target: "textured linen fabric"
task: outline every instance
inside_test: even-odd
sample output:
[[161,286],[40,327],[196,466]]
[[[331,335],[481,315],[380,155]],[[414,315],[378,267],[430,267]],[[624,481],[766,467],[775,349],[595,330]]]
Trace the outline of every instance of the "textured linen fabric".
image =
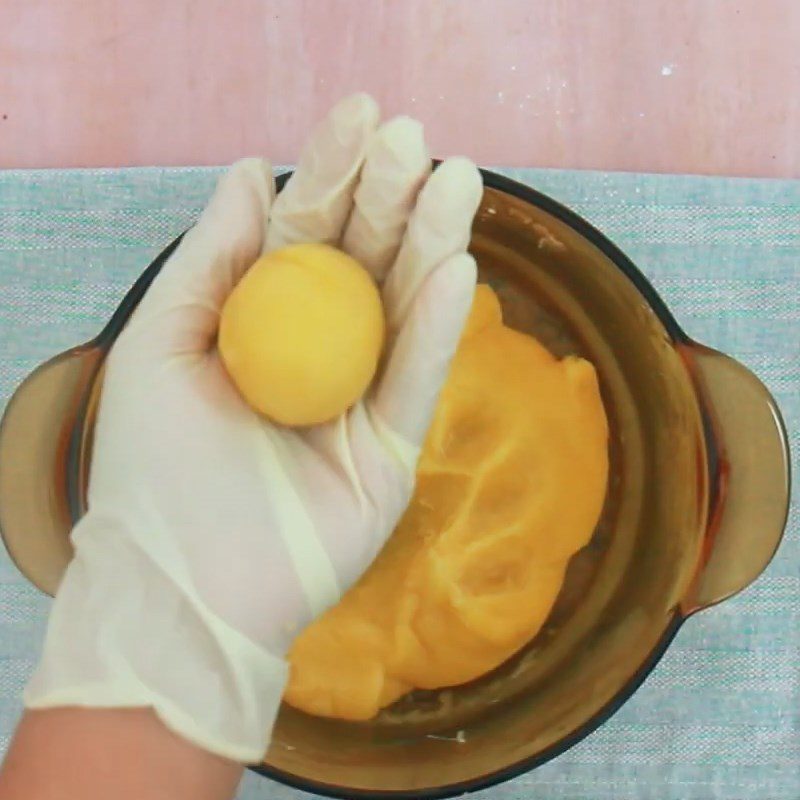
[[[483,792],[482,797],[506,800],[800,800],[800,523],[795,503],[782,547],[764,575],[746,592],[689,620],[644,686],[610,721],[572,750],[530,774]],[[573,207],[613,239],[651,279],[690,336],[739,358],[760,376],[777,398],[788,425],[796,476],[800,467],[800,182],[522,170],[506,170],[504,174],[532,185]],[[4,407],[18,383],[41,361],[96,334],[141,270],[159,250],[199,215],[219,171],[205,168],[18,172],[0,172],[0,403]],[[3,552],[0,556],[0,748],[5,749],[21,709],[20,693],[35,664],[50,603],[22,578]],[[302,794],[249,774],[240,789],[239,800],[300,798]]]

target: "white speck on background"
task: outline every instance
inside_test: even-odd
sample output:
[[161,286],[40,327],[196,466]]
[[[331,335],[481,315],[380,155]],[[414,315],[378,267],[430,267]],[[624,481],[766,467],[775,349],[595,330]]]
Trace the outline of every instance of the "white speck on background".
[[671,76],[673,74],[675,66],[674,64],[664,64],[661,69],[661,75],[667,77]]
[[513,64],[510,68],[511,71],[516,71],[517,69],[518,68],[514,65]]
[[412,103],[416,103],[416,97],[411,96],[410,101]]
[[503,103],[504,101],[504,92],[500,91],[497,94],[497,99],[499,103]]
[[638,116],[641,118],[644,118],[645,116],[645,112],[639,112]]

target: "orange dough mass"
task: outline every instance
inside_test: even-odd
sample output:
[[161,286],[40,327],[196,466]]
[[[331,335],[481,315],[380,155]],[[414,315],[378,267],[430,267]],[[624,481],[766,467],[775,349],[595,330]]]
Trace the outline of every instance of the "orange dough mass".
[[290,652],[291,675],[285,698],[289,704],[312,714],[354,720],[366,720],[413,688],[433,689],[468,682],[495,668],[533,638],[546,619],[559,592],[570,557],[590,540],[604,501],[608,469],[607,422],[593,365],[574,356],[559,361],[534,339],[504,326],[497,297],[488,286],[481,285],[419,462],[416,491],[407,512],[374,564],[341,601],[300,634]]

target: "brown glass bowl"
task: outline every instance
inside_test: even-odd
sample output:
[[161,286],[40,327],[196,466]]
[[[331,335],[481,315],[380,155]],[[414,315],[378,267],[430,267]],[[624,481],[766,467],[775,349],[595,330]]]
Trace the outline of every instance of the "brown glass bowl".
[[[777,406],[764,386],[737,361],[689,340],[648,282],[619,249],[579,216],[533,189],[485,171],[485,192],[471,244],[484,278],[498,289],[508,324],[539,337],[556,354],[578,353],[596,364],[611,427],[611,475],[604,513],[591,543],[573,559],[556,606],[543,630],[526,648],[495,672],[467,686],[408,696],[369,723],[348,723],[314,718],[287,707],[281,712],[267,759],[258,772],[303,789],[339,797],[441,797],[487,786],[526,771],[561,753],[605,721],[642,683],[686,617],[743,589],[759,575],[774,555],[785,525],[789,499],[789,462],[786,436]],[[69,531],[83,511],[93,423],[105,355],[136,305],[175,246],[176,241],[148,267],[97,339],[45,363],[21,385],[7,408],[0,432],[0,524],[7,549],[22,572],[43,591],[53,593],[71,556]]]

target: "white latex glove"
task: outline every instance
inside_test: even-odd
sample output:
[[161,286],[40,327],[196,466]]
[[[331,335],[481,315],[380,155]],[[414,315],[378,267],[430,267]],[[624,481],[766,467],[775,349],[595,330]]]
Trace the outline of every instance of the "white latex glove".
[[[465,252],[482,189],[478,170],[464,158],[447,161],[432,174],[420,124],[403,117],[378,127],[379,112],[372,98],[359,94],[340,103],[315,133],[286,189],[275,199],[270,165],[256,158],[239,162],[222,178],[208,207],[154,282],[109,356],[97,425],[87,514],[73,532],[76,554],[59,589],[50,620],[42,661],[25,694],[27,706],[152,707],[167,726],[209,751],[252,763],[263,757],[288,674],[284,654],[294,634],[340,597],[368,566],[397,523],[412,494],[416,460],[471,303],[476,277],[475,263]],[[338,243],[364,263],[382,284],[389,331],[384,367],[366,397],[341,418],[311,430],[282,429],[253,413],[228,379],[214,346],[221,305],[243,273],[262,251],[307,240]]]

